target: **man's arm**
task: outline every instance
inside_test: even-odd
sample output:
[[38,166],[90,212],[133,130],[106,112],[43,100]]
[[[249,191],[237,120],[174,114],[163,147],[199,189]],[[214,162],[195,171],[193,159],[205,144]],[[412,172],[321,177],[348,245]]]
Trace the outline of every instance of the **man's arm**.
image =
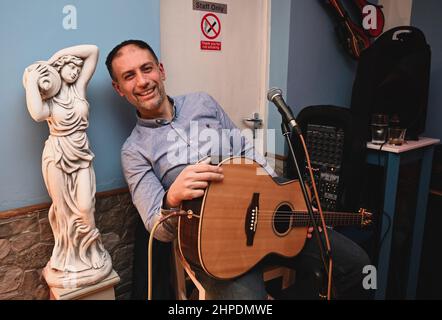
[[[161,209],[163,205],[163,199],[165,191],[161,183],[155,175],[149,162],[143,157],[135,151],[123,150],[121,154],[123,170],[132,198],[134,204],[138,211],[147,230],[150,232],[155,224],[161,217]],[[155,234],[155,238],[164,242],[171,242],[176,236],[176,227],[177,223],[176,219],[171,219],[159,226]]]
[[[124,174],[132,196],[132,200],[138,211],[149,233],[155,224],[161,217],[161,210],[180,207],[182,201],[197,198],[203,195],[209,181],[220,181],[223,179],[222,168],[205,163],[201,163],[187,166],[177,177],[166,193],[162,185],[159,180],[155,175],[149,162],[140,154],[135,151],[122,150],[122,162]],[[176,236],[177,219],[173,218],[168,220],[159,226],[154,236],[157,239],[164,242],[171,242]]]

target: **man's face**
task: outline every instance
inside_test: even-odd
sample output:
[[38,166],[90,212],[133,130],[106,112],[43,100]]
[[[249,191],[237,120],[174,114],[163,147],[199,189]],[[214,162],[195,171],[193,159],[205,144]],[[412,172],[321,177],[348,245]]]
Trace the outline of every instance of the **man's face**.
[[125,97],[129,102],[137,108],[142,118],[154,118],[160,116],[164,113],[166,95],[163,82],[166,78],[164,69],[162,64],[157,63],[152,55],[147,49],[143,49],[133,45],[127,45],[119,50],[118,54],[114,59],[112,63],[112,67],[115,80],[112,82],[115,89],[120,95]]

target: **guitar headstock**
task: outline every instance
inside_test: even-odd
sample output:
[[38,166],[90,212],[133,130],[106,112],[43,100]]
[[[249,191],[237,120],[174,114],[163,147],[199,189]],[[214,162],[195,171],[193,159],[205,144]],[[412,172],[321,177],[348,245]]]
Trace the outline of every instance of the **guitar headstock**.
[[361,217],[361,227],[367,227],[371,225],[372,223],[372,218],[373,214],[370,212],[369,212],[364,208],[360,208],[359,211],[359,213]]

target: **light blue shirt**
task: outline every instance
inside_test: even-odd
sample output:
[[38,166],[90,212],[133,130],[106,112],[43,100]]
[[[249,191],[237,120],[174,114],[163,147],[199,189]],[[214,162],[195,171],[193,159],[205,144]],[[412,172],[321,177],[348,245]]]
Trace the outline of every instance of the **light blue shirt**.
[[[123,171],[134,203],[149,233],[161,216],[161,209],[164,195],[176,178],[187,165],[194,164],[208,156],[212,158],[212,163],[217,161],[217,159],[240,155],[253,159],[265,167],[266,171],[273,175],[275,174],[261,155],[253,154],[253,147],[249,141],[242,136],[239,130],[216,101],[209,95],[205,93],[194,93],[169,99],[173,103],[174,112],[173,119],[169,121],[162,119],[152,119],[148,120],[139,118],[136,125],[131,134],[124,144],[121,152]],[[162,224],[157,230],[154,236],[161,241],[172,241],[176,235],[176,221]]]

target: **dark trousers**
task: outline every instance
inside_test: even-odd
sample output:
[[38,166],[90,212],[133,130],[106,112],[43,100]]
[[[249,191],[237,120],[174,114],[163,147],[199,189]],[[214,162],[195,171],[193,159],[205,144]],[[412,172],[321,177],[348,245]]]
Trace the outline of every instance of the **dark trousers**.
[[[155,300],[166,300],[175,299],[175,295],[172,284],[172,267],[171,263],[172,251],[172,244],[154,240],[153,246],[152,275],[152,298]],[[148,247],[149,235],[140,217],[138,219],[135,234],[133,271],[132,290],[131,299],[136,300],[147,300],[148,284]]]
[[[370,299],[372,292],[363,288],[363,268],[370,263],[369,257],[364,250],[348,238],[331,229],[329,233],[334,264],[333,273],[334,299]],[[259,300],[267,298],[267,293],[263,279],[263,264],[261,264],[244,275],[232,280],[222,281],[211,278],[203,270],[195,269],[196,274],[206,291],[206,297],[210,299]],[[323,269],[318,245],[315,238],[306,241],[304,248],[296,257],[289,259],[271,259],[273,264],[285,265],[296,270],[296,278],[294,286],[287,290],[285,297],[280,298],[294,299],[302,297],[308,299],[317,299],[320,287],[314,278],[313,272]]]

